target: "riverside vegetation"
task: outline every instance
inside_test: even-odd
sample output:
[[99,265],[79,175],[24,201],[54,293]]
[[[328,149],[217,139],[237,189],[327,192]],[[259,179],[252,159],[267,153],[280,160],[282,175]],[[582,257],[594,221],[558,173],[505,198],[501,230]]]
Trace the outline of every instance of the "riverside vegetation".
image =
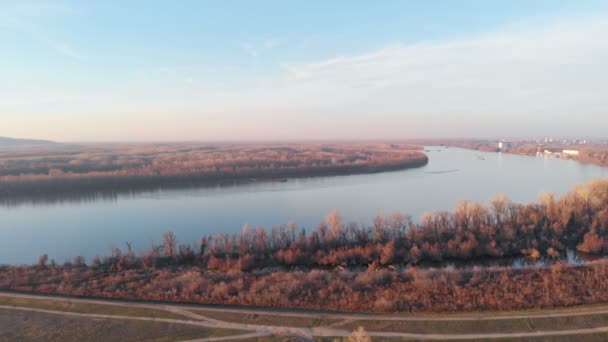
[[[451,212],[437,212],[424,215],[418,224],[400,213],[376,216],[371,227],[344,223],[337,211],[331,213],[315,230],[308,232],[292,223],[269,230],[245,228],[240,234],[221,234],[202,237],[196,245],[178,243],[175,235],[169,232],[163,236],[163,241],[142,255],[136,255],[128,242],[125,250],[116,248],[109,257],[95,257],[88,265],[81,256],[60,266],[43,255],[36,266],[5,266],[0,269],[0,289],[101,297],[217,304],[249,305],[288,308],[389,312],[396,311],[435,311],[498,310],[553,307],[604,302],[608,300],[608,262],[601,260],[578,266],[559,262],[547,268],[520,268],[422,269],[416,266],[424,261],[467,260],[521,256],[536,259],[541,257],[559,259],[570,249],[600,255],[608,253],[608,178],[578,186],[560,198],[545,194],[534,204],[514,204],[504,195],[498,196],[487,205],[463,201]],[[405,271],[397,271],[397,265],[406,265]]]
[[419,146],[404,144],[374,143],[313,143],[267,144],[225,143],[221,144],[179,143],[158,144],[57,145],[38,147],[0,149],[0,197],[11,198],[26,195],[96,191],[147,189],[161,187],[183,186],[227,182],[242,182],[264,180],[275,180],[285,177],[304,177],[371,173],[423,166],[429,161]]

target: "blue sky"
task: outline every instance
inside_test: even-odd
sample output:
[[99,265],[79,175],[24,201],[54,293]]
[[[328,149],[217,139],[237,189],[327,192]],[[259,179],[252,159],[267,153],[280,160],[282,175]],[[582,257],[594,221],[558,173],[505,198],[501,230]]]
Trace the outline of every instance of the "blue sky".
[[606,83],[608,72],[608,2],[602,1],[278,1],[0,1],[0,136],[30,137],[72,141],[97,140],[223,140],[314,139],[525,136],[531,135],[602,136],[608,121]]

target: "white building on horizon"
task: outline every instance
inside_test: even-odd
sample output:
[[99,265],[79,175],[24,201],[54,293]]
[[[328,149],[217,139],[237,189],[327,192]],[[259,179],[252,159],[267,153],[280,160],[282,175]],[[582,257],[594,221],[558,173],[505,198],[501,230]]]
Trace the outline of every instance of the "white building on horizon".
[[578,156],[580,153],[580,151],[576,150],[564,150],[561,152],[565,155],[574,156]]
[[498,150],[501,151],[504,149],[502,148],[509,148],[514,147],[514,143],[510,141],[506,141],[504,140],[498,142]]

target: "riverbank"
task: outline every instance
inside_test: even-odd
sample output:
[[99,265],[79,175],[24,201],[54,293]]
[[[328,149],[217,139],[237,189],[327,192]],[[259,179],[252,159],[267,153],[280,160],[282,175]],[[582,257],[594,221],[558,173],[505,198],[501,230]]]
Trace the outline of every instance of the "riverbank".
[[161,189],[178,189],[191,187],[260,182],[284,181],[288,178],[314,177],[378,173],[420,167],[428,164],[428,157],[415,145],[378,144],[316,144],[224,145],[212,146],[196,144],[182,145],[152,145],[120,147],[71,147],[66,150],[17,151],[0,153],[0,199],[12,201],[40,196],[68,196],[83,193],[122,193]]
[[[583,265],[569,265],[559,259],[574,248],[581,252],[602,256],[608,252],[608,179],[592,181],[576,188],[558,199],[548,195],[535,204],[512,204],[506,196],[496,196],[487,207],[478,203],[460,202],[454,211],[429,213],[418,224],[402,214],[378,215],[371,226],[345,224],[337,210],[330,213],[316,230],[298,229],[294,223],[268,230],[244,228],[239,234],[204,235],[196,245],[180,244],[174,233],[163,234],[162,242],[141,255],[136,255],[129,242],[125,249],[113,248],[111,256],[94,258],[89,264],[81,255],[60,265],[43,255],[36,266],[0,266],[0,289],[97,297],[289,308],[385,312],[400,311],[464,311],[539,308],[608,302],[608,260],[591,261]],[[546,258],[555,260],[554,264],[547,267],[425,268],[422,264],[457,260],[473,262],[487,258],[507,258],[516,256],[535,260]]]
[[[539,153],[543,156],[572,160],[576,161],[583,164],[591,164],[604,167],[608,167],[608,145],[604,144],[592,144],[578,145],[554,143],[541,144],[525,143],[505,146],[499,151],[505,153],[530,156],[534,157],[539,155]],[[497,143],[488,141],[446,141],[444,145],[454,147],[487,152],[498,152]],[[566,154],[561,152],[565,150],[568,151],[574,151],[574,154]]]

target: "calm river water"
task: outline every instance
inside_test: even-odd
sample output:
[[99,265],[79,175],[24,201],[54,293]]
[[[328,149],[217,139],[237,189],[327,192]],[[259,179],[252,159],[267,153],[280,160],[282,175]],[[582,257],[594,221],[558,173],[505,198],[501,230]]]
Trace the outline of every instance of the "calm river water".
[[[0,264],[35,263],[39,255],[46,253],[59,262],[81,254],[89,260],[96,254],[108,255],[111,246],[124,246],[124,241],[131,241],[136,251],[147,249],[153,241],[158,242],[163,232],[173,230],[181,242],[194,243],[202,234],[240,231],[243,225],[272,227],[293,220],[301,227],[315,227],[332,209],[339,209],[346,220],[369,224],[375,214],[396,210],[412,215],[415,219],[427,211],[452,209],[459,198],[485,202],[498,193],[507,193],[513,201],[526,203],[535,201],[541,192],[564,193],[575,185],[595,178],[608,177],[608,169],[590,165],[582,165],[572,161],[495,153],[488,153],[452,148],[428,147],[429,164],[422,168],[368,175],[340,176],[290,180],[284,183],[260,183],[180,190],[161,190],[141,193],[65,200],[34,200],[0,204]],[[485,160],[478,159],[478,155],[483,155]]]

